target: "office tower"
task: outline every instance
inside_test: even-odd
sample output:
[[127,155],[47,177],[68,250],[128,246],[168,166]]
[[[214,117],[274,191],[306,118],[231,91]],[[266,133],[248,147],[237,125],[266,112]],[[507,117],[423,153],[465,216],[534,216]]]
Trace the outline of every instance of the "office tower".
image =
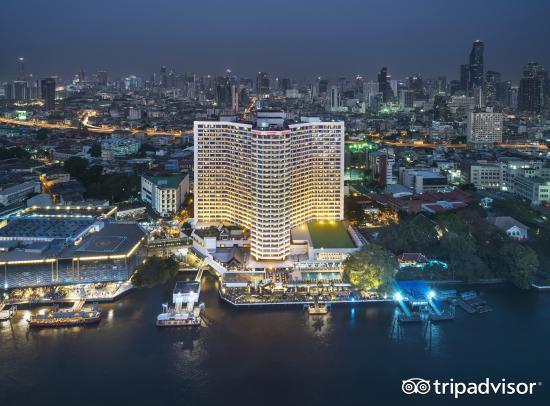
[[469,86],[469,90],[472,91],[476,87],[482,87],[484,80],[484,44],[482,41],[476,40],[473,44],[470,54],[469,63],[470,71]]
[[326,95],[328,91],[328,81],[323,79],[319,78],[318,83],[318,96],[320,97],[324,97],[324,95]]
[[370,81],[363,84],[363,93],[364,101],[370,104],[372,97],[373,97],[379,93],[379,83],[375,81]]
[[237,86],[233,84],[232,86],[231,84],[231,109],[234,114],[237,114],[239,107],[239,90]]
[[25,60],[23,59],[25,58],[20,57],[19,59],[18,57],[17,74],[17,79],[18,81],[22,81],[26,80]]
[[30,97],[27,81],[18,80],[13,82],[13,100],[18,101],[24,101],[29,99]]
[[462,86],[460,81],[458,80],[452,80],[450,83],[449,88],[449,92],[451,96],[457,95],[458,93],[462,91]]
[[411,90],[406,90],[404,89],[399,91],[399,105],[401,110],[405,110],[412,109],[414,108],[415,96],[415,92]]
[[160,71],[159,80],[160,78],[160,86],[162,87],[166,87],[168,83],[168,77],[167,70],[166,66],[161,66]]
[[511,107],[512,105],[511,101],[512,97],[512,88],[511,81],[502,81],[497,83],[496,90],[496,104],[501,107]]
[[291,124],[287,122],[285,113],[280,111],[258,111],[255,122],[230,122],[198,121],[194,123],[195,218],[199,225],[216,223],[233,224],[250,229],[251,251],[254,260],[285,260],[289,254],[291,229],[301,224],[316,220],[341,220],[343,216],[344,144],[344,122],[321,122],[317,120]]
[[216,102],[219,107],[230,107],[232,104],[232,100],[231,85],[230,80],[228,76],[218,76],[215,80],[215,96]]
[[518,97],[518,107],[519,111],[536,113],[540,112],[546,105],[549,94],[549,83],[547,70],[541,65],[535,62],[529,62],[524,67],[522,79],[520,81]]
[[330,94],[329,103],[330,111],[338,111],[338,110],[340,106],[340,95],[339,90],[337,86],[333,85],[330,89]]
[[257,77],[256,84],[256,91],[257,95],[261,97],[262,96],[268,95],[270,91],[270,83],[268,74],[265,72],[259,72]]
[[291,81],[289,78],[281,78],[279,82],[279,88],[283,93],[292,88]]
[[467,135],[468,143],[501,143],[502,141],[504,114],[494,112],[490,107],[485,111],[468,112]]
[[423,78],[419,75],[415,75],[417,76],[412,76],[407,78],[408,84],[408,88],[412,91],[414,92],[415,96],[416,99],[420,99],[421,100],[425,98],[424,85]]
[[55,109],[55,95],[56,83],[54,78],[46,78],[41,80],[41,96],[44,102],[44,106],[45,110],[49,111]]
[[462,64],[460,67],[460,87],[463,93],[467,95],[470,85],[469,86],[470,81],[470,65],[466,64]]
[[384,104],[393,100],[394,95],[390,81],[390,77],[388,73],[387,67],[383,67],[380,72],[378,76],[379,90],[382,93],[383,99]]
[[96,73],[96,84],[100,86],[106,86],[108,82],[108,76],[106,71],[105,70],[101,70]]
[[486,74],[485,87],[485,105],[491,107],[496,105],[497,97],[497,87],[501,80],[501,76],[499,72],[489,70]]
[[447,80],[446,76],[440,76],[437,78],[436,87],[436,91],[439,93],[446,93],[447,91]]
[[78,78],[79,82],[84,82],[86,78],[86,76],[84,68],[81,67],[80,71],[78,73]]

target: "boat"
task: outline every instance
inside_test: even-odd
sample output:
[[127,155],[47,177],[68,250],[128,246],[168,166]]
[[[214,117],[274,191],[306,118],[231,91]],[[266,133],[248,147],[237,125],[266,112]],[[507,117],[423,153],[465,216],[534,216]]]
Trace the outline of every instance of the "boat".
[[307,310],[308,310],[309,315],[324,315],[328,313],[328,305],[323,303],[315,303],[312,305],[308,306]]
[[28,321],[30,327],[63,327],[85,325],[93,324],[97,323],[101,320],[102,314],[98,309],[96,305],[92,307],[76,309],[74,308],[67,310],[57,310],[49,311],[43,314],[31,315]]
[[175,308],[169,308],[167,304],[163,304],[163,312],[157,316],[156,325],[158,327],[178,327],[182,326],[193,327],[199,327],[201,323],[201,313],[204,308],[204,304],[202,302],[197,309],[196,307],[189,311]]

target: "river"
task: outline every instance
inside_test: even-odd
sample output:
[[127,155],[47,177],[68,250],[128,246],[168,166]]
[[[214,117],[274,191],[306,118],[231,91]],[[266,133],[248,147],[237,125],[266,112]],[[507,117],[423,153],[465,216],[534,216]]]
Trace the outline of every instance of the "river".
[[320,319],[311,318],[299,308],[237,310],[219,300],[212,277],[204,276],[201,298],[206,304],[206,321],[199,331],[157,329],[153,323],[162,303],[170,299],[172,285],[134,291],[114,303],[101,305],[105,317],[98,326],[29,331],[24,320],[29,311],[20,311],[14,322],[0,324],[0,405],[242,405],[308,405],[441,404],[454,399],[449,395],[404,395],[401,389],[402,379],[415,378],[479,382],[487,377],[494,381],[537,382],[533,395],[463,395],[456,404],[550,404],[550,293],[524,292],[507,285],[480,287],[494,312],[470,316],[458,308],[456,320],[435,325],[396,325],[394,306],[389,304],[357,305],[353,307],[334,307],[328,316]]

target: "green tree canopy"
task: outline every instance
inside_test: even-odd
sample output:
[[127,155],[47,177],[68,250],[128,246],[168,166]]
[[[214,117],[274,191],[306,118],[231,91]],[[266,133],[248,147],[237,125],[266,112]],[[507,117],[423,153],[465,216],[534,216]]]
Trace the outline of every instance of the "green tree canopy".
[[344,279],[356,287],[362,290],[373,290],[382,289],[388,286],[393,281],[398,265],[396,258],[391,252],[376,244],[367,244],[360,251],[349,256],[343,263],[344,273]]
[[98,143],[92,145],[89,152],[92,157],[100,157],[101,155],[101,145]]
[[501,258],[504,271],[508,275],[508,279],[517,286],[522,289],[528,289],[531,284],[531,278],[539,268],[539,261],[537,255],[533,249],[517,242],[510,242],[503,245],[499,252]]
[[449,232],[443,236],[441,243],[441,247],[448,262],[451,271],[454,276],[469,282],[474,282],[488,275],[487,268],[476,252],[476,242],[469,234]]
[[0,147],[0,159],[21,158],[25,159],[29,159],[31,155],[30,154],[29,152],[24,149],[20,147],[14,147],[8,148]]
[[41,128],[37,131],[36,136],[37,140],[42,142],[47,141],[49,134],[50,136],[51,131],[50,129],[42,128]]
[[88,166],[88,162],[86,159],[79,157],[71,157],[65,161],[63,167],[65,171],[69,173],[71,177],[80,179],[86,170]]
[[151,256],[146,259],[145,263],[140,265],[138,267],[133,275],[131,280],[134,285],[138,287],[151,287],[168,282],[168,281],[176,276],[179,268],[178,262],[173,257],[165,258],[161,258],[157,256]]

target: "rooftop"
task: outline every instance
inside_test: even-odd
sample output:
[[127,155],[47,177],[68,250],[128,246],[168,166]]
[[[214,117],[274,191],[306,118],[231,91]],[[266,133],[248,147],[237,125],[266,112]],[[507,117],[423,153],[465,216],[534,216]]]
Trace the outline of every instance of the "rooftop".
[[183,174],[167,176],[160,176],[144,175],[142,176],[160,188],[174,188],[178,187],[182,180],[183,180],[189,175],[186,173]]
[[12,238],[16,239],[21,238],[26,238],[30,239],[34,238],[49,239],[61,239],[74,238],[83,232],[96,221],[92,218],[27,218],[17,217],[10,220],[6,226],[0,229],[0,238],[7,239]]
[[315,249],[326,248],[340,248],[351,249],[356,247],[347,231],[345,224],[341,221],[315,221],[307,224],[308,229],[311,239],[312,244]]

